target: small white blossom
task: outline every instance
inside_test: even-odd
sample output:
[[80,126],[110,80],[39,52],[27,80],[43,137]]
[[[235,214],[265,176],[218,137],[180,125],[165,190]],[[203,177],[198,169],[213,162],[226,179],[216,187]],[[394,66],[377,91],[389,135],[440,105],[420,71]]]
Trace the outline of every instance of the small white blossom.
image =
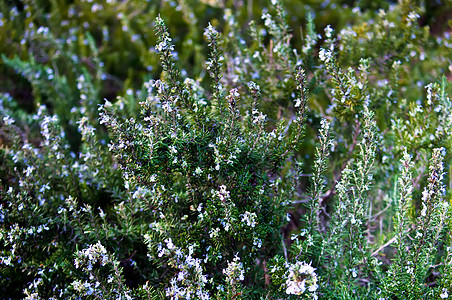
[[49,182],[44,185],[42,185],[39,191],[41,193],[45,192],[46,190],[50,190]]
[[103,210],[99,207],[98,210],[99,208],[99,215],[102,219],[105,218],[106,215]]
[[414,12],[410,12],[408,15],[408,19],[413,20],[413,21],[419,19],[420,17],[420,15]]
[[219,234],[220,229],[218,228],[214,228],[216,229],[212,229],[209,233],[210,238],[216,238],[220,235]]
[[158,52],[169,51],[174,51],[174,45],[171,44],[171,39],[169,38],[162,40],[158,45],[157,44],[155,48]]
[[5,116],[4,118],[3,116],[3,121],[6,125],[10,125],[14,123],[16,121],[9,116]]
[[275,22],[272,18],[270,14],[268,13],[264,13],[263,15],[262,13],[261,19],[265,21],[264,22],[265,26],[269,29],[270,32],[276,32],[278,29],[278,27]]
[[28,177],[31,175],[35,168],[34,166],[28,166],[26,170],[24,170],[25,176]]
[[170,250],[174,249],[175,247],[173,243],[171,238],[167,238],[169,239],[165,239],[165,243],[167,244],[167,248]]
[[198,175],[202,174],[202,169],[199,167],[198,166],[195,170],[195,174]]
[[256,248],[261,248],[262,246],[262,240],[256,237],[254,237],[253,241],[253,245],[256,246],[258,247]]
[[103,266],[110,261],[106,248],[99,242],[98,243],[91,245],[87,248],[83,250],[77,252],[77,256],[74,261],[75,267],[78,268],[82,265],[86,265],[88,270],[92,269],[93,265],[98,262]]
[[173,145],[171,146],[169,146],[170,152],[173,154],[177,154],[177,150],[175,146]]
[[294,107],[300,107],[302,102],[303,101],[299,98],[295,99],[294,102],[295,102]]
[[448,292],[449,291],[445,288],[443,288],[442,293],[440,295],[441,299],[445,299],[449,297]]
[[170,113],[173,111],[173,108],[172,108],[170,103],[168,102],[166,102],[162,104],[162,107],[165,112]]
[[151,182],[155,182],[157,178],[157,175],[156,174],[152,174],[150,177],[149,181]]
[[333,30],[330,25],[326,25],[328,26],[323,30],[325,31],[325,35],[327,38],[331,38]]

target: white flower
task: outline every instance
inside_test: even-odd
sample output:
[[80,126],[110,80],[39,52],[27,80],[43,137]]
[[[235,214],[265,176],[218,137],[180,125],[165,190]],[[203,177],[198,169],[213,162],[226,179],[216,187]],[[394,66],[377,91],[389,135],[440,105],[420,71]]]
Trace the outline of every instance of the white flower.
[[409,267],[407,265],[406,269],[408,274],[409,274],[413,275],[414,269],[415,268]]
[[327,38],[331,38],[333,30],[330,25],[326,25],[328,26],[323,30],[325,31],[325,35]]
[[163,108],[165,112],[170,113],[174,110],[173,109],[170,104],[169,102],[165,102],[164,104],[163,102],[162,108]]
[[174,49],[174,47],[171,43],[170,45],[171,39],[166,39],[162,41],[154,48],[159,52],[166,51],[173,51]]
[[195,170],[195,174],[198,175],[202,174],[202,169],[199,167],[198,166]]
[[[423,201],[422,206],[423,207],[421,212],[421,216],[425,217],[426,216],[427,208],[427,207]],[[425,189],[424,192],[426,191]]]
[[26,170],[24,170],[25,176],[28,177],[29,177],[35,168],[32,166],[28,166]]
[[167,238],[169,239],[165,239],[165,243],[167,244],[167,248],[170,250],[174,249],[175,247],[173,243],[171,238]]
[[49,182],[45,184],[46,185],[41,186],[40,190],[38,191],[42,193],[46,191],[44,190],[50,190]]
[[301,106],[302,100],[298,98],[293,101],[295,102],[294,107],[300,107]]
[[174,154],[177,154],[177,150],[175,146],[173,145],[171,146],[169,146],[170,152]]
[[266,27],[270,30],[270,32],[278,30],[278,28],[276,24],[272,19],[271,15],[268,13],[264,13],[263,15],[262,13],[261,19],[264,20],[264,23]]
[[315,292],[318,287],[317,280],[317,276],[313,267],[303,262],[297,262],[289,266],[289,271],[288,278],[286,282],[287,286],[286,290],[286,294],[290,294],[299,295],[303,294],[306,290],[306,289],[310,292]]
[[330,122],[326,119],[322,119],[321,122],[321,129],[324,133],[325,135],[329,130],[330,126]]
[[3,116],[3,121],[4,121],[6,125],[10,125],[14,123],[15,121],[9,116],[5,116],[4,118]]
[[420,15],[414,12],[410,12],[408,15],[408,19],[413,20],[413,21],[420,18]]
[[427,90],[427,103],[428,105],[432,105],[433,101],[432,103],[432,89],[433,85],[431,83],[425,86],[425,87]]
[[[248,84],[249,89],[253,92],[260,92],[260,86],[254,82],[252,81],[251,80]],[[254,57],[259,55],[259,51],[258,53],[257,50],[253,56]]]
[[78,128],[79,132],[84,136],[94,136],[95,128],[89,124],[89,121],[87,117],[83,117],[76,123],[79,125]]
[[220,235],[219,234],[220,229],[218,228],[214,228],[216,229],[212,229],[209,233],[210,238],[216,238]]
[[77,252],[77,257],[74,261],[76,268],[79,268],[81,263],[86,265],[88,270],[92,269],[94,263],[99,262],[103,266],[110,261],[106,248],[99,242],[98,243],[91,245],[87,248],[83,250]]
[[3,257],[1,258],[3,262],[6,266],[7,266],[11,264],[11,262],[12,258],[10,257]]
[[445,299],[448,298],[449,294],[448,296],[448,292],[446,288],[443,288],[442,293],[440,295],[441,299]]

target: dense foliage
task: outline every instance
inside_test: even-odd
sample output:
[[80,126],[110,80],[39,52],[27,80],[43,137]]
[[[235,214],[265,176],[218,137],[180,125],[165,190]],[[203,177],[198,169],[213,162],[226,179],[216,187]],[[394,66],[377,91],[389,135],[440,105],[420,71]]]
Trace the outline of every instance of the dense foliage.
[[331,1],[307,3],[273,0],[269,3],[230,1],[89,1],[1,1],[0,8],[0,147],[0,294],[3,298],[54,299],[447,299],[452,293],[452,163],[452,102],[450,98],[452,71],[452,23],[443,20],[452,7],[402,0],[398,4],[384,1]]

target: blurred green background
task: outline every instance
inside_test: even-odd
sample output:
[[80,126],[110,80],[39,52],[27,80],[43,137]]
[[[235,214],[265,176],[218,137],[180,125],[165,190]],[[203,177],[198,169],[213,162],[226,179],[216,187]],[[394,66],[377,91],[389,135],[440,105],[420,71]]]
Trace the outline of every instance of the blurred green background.
[[[203,29],[210,22],[221,30],[225,23],[223,19],[224,9],[228,8],[236,13],[237,20],[246,36],[248,20],[259,20],[263,10],[270,4],[266,1],[260,0],[241,1],[191,0],[156,1],[136,0],[123,1],[115,0],[96,1],[68,0],[40,0],[18,1],[7,0],[0,2],[0,52],[2,56],[0,63],[0,92],[8,93],[28,112],[35,111],[37,99],[52,107],[52,101],[47,92],[34,87],[33,78],[24,74],[20,74],[8,65],[8,60],[15,59],[27,63],[31,61],[40,68],[42,72],[46,72],[45,67],[50,68],[54,74],[41,74],[32,76],[47,76],[50,81],[55,77],[62,78],[67,89],[73,89],[72,99],[68,99],[68,107],[77,106],[78,94],[76,88],[76,80],[82,69],[99,79],[99,97],[113,100],[118,95],[126,95],[128,89],[140,90],[144,79],[160,77],[160,67],[154,50],[155,38],[153,30],[153,23],[157,15],[161,14],[166,21],[176,45],[179,60],[188,76],[195,77],[202,73],[205,56],[207,52],[203,38]],[[353,8],[371,16],[378,14],[379,8],[388,9],[395,1],[370,0],[356,1],[319,1],[315,0],[303,1],[292,1],[284,1],[288,14],[288,20],[294,35],[292,42],[297,49],[301,47],[303,30],[305,30],[306,14],[310,12],[319,31],[329,24],[338,32],[347,24],[353,24],[356,18]],[[452,17],[452,1],[417,1],[424,11],[420,23],[429,25],[433,34],[439,34],[448,28],[447,22]]]

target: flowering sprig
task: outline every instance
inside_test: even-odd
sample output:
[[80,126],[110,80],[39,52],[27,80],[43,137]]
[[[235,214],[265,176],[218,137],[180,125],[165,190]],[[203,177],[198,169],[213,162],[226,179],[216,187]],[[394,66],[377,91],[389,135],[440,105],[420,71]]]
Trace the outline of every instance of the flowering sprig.
[[270,33],[275,39],[275,43],[273,47],[272,52],[282,58],[282,62],[287,66],[291,64],[291,58],[293,57],[293,53],[291,53],[291,48],[289,44],[292,37],[290,33],[290,28],[287,23],[287,13],[283,7],[280,0],[273,0],[272,5],[276,12],[275,18],[268,13],[263,13],[261,18],[264,20],[265,25]]
[[[445,254],[442,260],[442,265],[440,268],[440,272],[441,276],[438,280],[438,285],[437,294],[439,294],[439,298],[443,299],[447,299],[452,293],[452,248],[449,243],[445,248]],[[450,210],[449,213],[450,215]]]
[[365,88],[366,90],[367,79],[365,74],[367,74],[366,70],[368,67],[368,60],[360,59],[360,68],[362,71],[360,77],[355,74],[356,72],[351,68],[346,72],[339,66],[334,49],[328,49],[322,48],[319,52],[319,58],[324,64],[334,86],[331,92],[331,96],[335,112],[337,112],[340,119],[349,119],[362,109],[362,108],[366,103]]
[[[413,188],[411,181],[411,169],[413,165],[407,152],[402,159],[402,176],[400,182],[400,191],[399,196],[402,202],[397,215],[396,239],[398,251],[394,262],[391,266],[387,277],[384,282],[387,294],[400,295],[402,290],[409,284],[412,288],[405,295],[415,299],[423,296],[427,291],[423,283],[434,260],[433,254],[444,227],[447,216],[450,212],[450,205],[443,200],[445,189],[443,182],[444,174],[444,159],[445,153],[444,148],[435,148],[433,152],[429,168],[428,184],[422,193],[421,206],[414,221],[414,226],[408,227],[410,218],[409,213],[411,195]],[[439,280],[445,283],[450,279],[450,270],[446,264],[442,268],[445,272],[440,275],[445,276]],[[448,293],[447,285],[445,291],[441,290],[444,295]],[[445,260],[449,259],[447,254]]]
[[[297,118],[291,124],[281,119],[279,127],[269,132],[267,125],[267,117],[260,110],[261,101],[260,88],[255,82],[249,84],[253,108],[245,107],[249,114],[242,117],[240,109],[245,95],[237,88],[231,88],[227,96],[215,85],[211,96],[188,80],[185,88],[196,88],[196,92],[187,92],[193,104],[195,98],[205,100],[201,119],[199,107],[192,109],[172,100],[179,96],[176,89],[172,89],[168,78],[148,82],[146,86],[151,93],[143,104],[143,120],[121,118],[117,104],[105,103],[101,108],[101,121],[112,133],[110,148],[115,155],[133,203],[140,202],[149,206],[129,204],[124,200],[115,206],[115,212],[126,228],[134,228],[133,214],[139,214],[138,209],[144,207],[151,224],[150,231],[150,254],[155,262],[164,269],[176,268],[180,272],[162,279],[166,284],[165,295],[175,298],[190,294],[184,271],[172,260],[178,261],[179,254],[173,252],[176,243],[182,253],[189,253],[189,257],[198,259],[204,274],[210,274],[213,286],[220,281],[217,264],[226,264],[227,258],[233,255],[232,248],[245,247],[241,262],[245,268],[253,264],[253,260],[272,247],[272,236],[280,234],[275,230],[283,220],[281,215],[284,189],[279,190],[268,175],[278,172],[285,157],[292,153],[293,145],[301,143],[299,128],[303,128],[307,102],[306,81],[300,74],[300,103],[296,106]],[[210,25],[205,32],[212,51],[211,78],[220,82],[222,72],[220,64],[219,33]],[[197,282],[207,290],[211,286],[196,274]],[[163,34],[162,40],[169,42],[164,30],[159,28],[156,34]],[[188,234],[187,228],[200,233],[196,236]],[[147,191],[143,196],[137,192],[140,188]]]
[[414,164],[410,155],[405,150],[402,157],[401,162],[401,173],[400,177],[397,182],[399,186],[398,202],[398,206],[399,210],[396,216],[396,233],[400,254],[403,255],[403,243],[404,237],[408,230],[409,225],[410,213],[410,208],[412,205],[412,195],[414,187],[412,181],[412,171]]
[[[162,103],[165,104],[175,106],[179,106],[192,109],[192,105],[182,78],[180,70],[177,68],[173,53],[174,47],[167,28],[162,18],[160,16],[155,19],[155,33],[157,37],[157,44],[156,49],[160,56],[160,60],[163,70],[167,75],[169,80],[165,83],[169,86],[166,88],[158,88],[159,93]],[[170,91],[174,91],[176,93],[171,93]],[[161,83],[159,80],[155,82]]]
[[321,127],[319,131],[319,145],[317,146],[314,160],[313,175],[311,182],[312,182],[312,187],[310,191],[310,208],[309,212],[310,216],[308,219],[311,233],[312,234],[315,227],[319,232],[321,229],[321,220],[320,216],[323,203],[323,192],[325,185],[323,176],[328,166],[328,160],[331,150],[334,145],[333,140],[331,137],[331,125],[329,121],[325,119],[321,119]]
[[295,115],[293,120],[294,124],[288,145],[285,153],[286,155],[290,152],[288,151],[297,150],[301,142],[302,136],[304,135],[306,123],[305,123],[307,104],[308,99],[307,76],[305,70],[299,67],[294,74],[293,73],[296,83],[296,98],[294,101]]
[[315,26],[313,18],[312,13],[308,12],[306,16],[306,35],[304,39],[304,43],[302,47],[302,52],[309,58],[313,50],[319,39],[319,38],[315,30]]
[[[422,192],[421,209],[418,214],[417,229],[414,238],[417,241],[414,253],[414,260],[415,268],[419,268],[418,262],[421,258],[420,253],[425,251],[424,259],[426,263],[430,260],[434,246],[442,232],[449,204],[443,201],[445,193],[445,186],[443,182],[444,176],[444,158],[446,153],[444,148],[435,148],[430,160],[429,171],[429,175],[427,181],[427,185]],[[425,272],[425,269],[428,264],[422,264],[420,269]]]
[[373,180],[373,171],[376,153],[377,131],[376,123],[374,117],[374,113],[365,105],[363,115],[363,120],[361,140],[358,146],[359,152],[356,161],[350,161],[342,172],[340,181],[336,186],[338,197],[338,201],[335,213],[332,217],[333,222],[329,229],[327,242],[322,246],[332,247],[332,256],[334,261],[342,261],[344,265],[336,264],[331,266],[335,272],[328,275],[341,277],[345,275],[349,282],[355,281],[358,275],[356,269],[357,265],[368,259],[368,242],[364,233],[364,229],[367,223],[370,203],[369,204],[368,196]]
[[221,80],[223,76],[222,69],[224,57],[220,48],[221,37],[219,32],[209,23],[208,27],[205,29],[204,34],[210,48],[209,58],[206,64],[209,71],[210,76],[213,81],[212,87],[213,91],[213,96],[214,106],[217,106],[221,113],[224,115],[227,112],[224,112],[226,105],[224,102],[223,87],[221,83]]
[[386,290],[396,292],[403,283],[409,280],[410,274],[407,274],[407,267],[410,268],[409,258],[406,249],[406,239],[409,232],[412,218],[410,212],[412,205],[412,196],[413,190],[412,175],[414,164],[411,157],[405,150],[401,159],[401,172],[400,177],[397,182],[398,186],[398,194],[396,195],[398,203],[398,210],[395,217],[395,235],[394,240],[397,246],[397,260],[391,265],[384,282],[386,286]]

